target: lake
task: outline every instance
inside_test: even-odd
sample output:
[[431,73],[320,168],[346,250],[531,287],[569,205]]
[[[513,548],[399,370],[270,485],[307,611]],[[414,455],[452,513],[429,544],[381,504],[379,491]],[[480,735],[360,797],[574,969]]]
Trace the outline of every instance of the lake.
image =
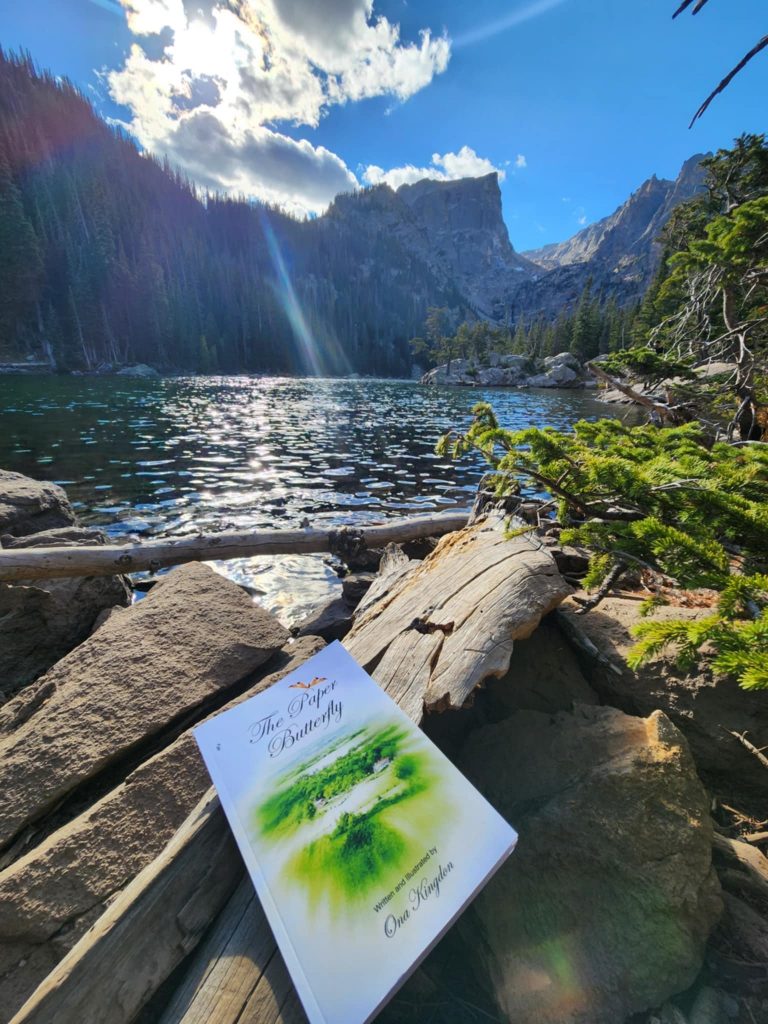
[[[227,377],[162,378],[0,376],[0,467],[63,485],[84,524],[100,527],[114,538],[180,536],[206,531],[299,525],[308,516],[314,525],[372,522],[385,518],[469,506],[484,465],[476,458],[453,464],[433,454],[437,437],[450,427],[466,428],[475,402],[491,401],[503,426],[517,428],[530,425],[568,428],[576,419],[612,415],[614,411],[584,391],[425,388],[412,381]],[[340,584],[324,555],[245,558],[215,566],[227,575],[254,588],[261,603],[290,626],[335,593]]]

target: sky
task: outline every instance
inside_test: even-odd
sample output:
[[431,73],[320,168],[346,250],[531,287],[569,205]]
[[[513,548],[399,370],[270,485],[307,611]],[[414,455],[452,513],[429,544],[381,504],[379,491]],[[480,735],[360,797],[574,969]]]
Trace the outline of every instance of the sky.
[[393,186],[427,177],[445,179],[499,172],[504,215],[514,247],[521,251],[568,238],[587,224],[609,214],[652,174],[673,179],[687,157],[729,145],[738,133],[768,131],[768,54],[755,60],[691,130],[688,121],[713,86],[768,29],[765,0],[711,0],[699,15],[672,19],[674,0],[315,0],[17,0],[0,5],[0,46],[28,49],[39,66],[75,81],[104,117],[129,129],[142,148],[169,159],[203,187],[266,200],[301,216],[320,214],[337,193],[384,182]]

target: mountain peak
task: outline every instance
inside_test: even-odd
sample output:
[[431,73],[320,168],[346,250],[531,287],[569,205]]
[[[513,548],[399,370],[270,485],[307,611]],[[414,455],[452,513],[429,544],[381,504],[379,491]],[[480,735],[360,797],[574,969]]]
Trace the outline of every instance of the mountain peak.
[[538,269],[513,249],[502,213],[502,204],[497,171],[483,176],[448,180],[425,179],[399,188],[397,194],[409,208],[417,222],[422,225],[434,256],[447,265],[461,292],[478,316],[494,320],[505,319],[507,314],[506,298],[519,275],[532,276]]

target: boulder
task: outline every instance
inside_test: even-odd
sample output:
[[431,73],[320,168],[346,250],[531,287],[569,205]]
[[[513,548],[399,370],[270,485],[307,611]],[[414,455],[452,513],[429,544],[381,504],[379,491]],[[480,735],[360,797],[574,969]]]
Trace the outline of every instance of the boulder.
[[562,352],[555,355],[545,358],[543,362],[545,370],[549,370],[563,366],[572,370],[577,374],[582,373],[582,366],[578,359],[569,352]]
[[519,846],[461,920],[466,952],[481,978],[492,987],[502,1018],[520,1024],[616,1024],[689,988],[702,966],[705,944],[721,912],[720,888],[711,861],[712,829],[707,795],[698,779],[684,737],[660,711],[642,720],[612,708],[579,706],[571,713],[517,712],[503,722],[476,730],[469,738],[458,763],[467,776],[519,832]]
[[452,360],[449,374],[447,363],[425,373],[420,383],[433,385],[503,387],[525,385],[532,364],[529,358],[521,356],[492,353],[487,362],[480,365],[473,361],[462,359]]
[[577,659],[552,617],[547,616],[530,637],[516,643],[511,658],[508,672],[503,677],[487,680],[482,711],[487,715],[492,715],[494,720],[501,720],[517,710],[532,710],[553,714],[559,711],[571,710],[577,704],[589,705],[598,703],[598,698],[581,672]]
[[496,367],[484,368],[477,371],[474,381],[478,385],[491,387],[502,386],[516,386],[524,384],[526,380],[526,370],[519,366],[506,367],[501,365]]
[[75,515],[63,489],[52,483],[37,481],[18,473],[0,470],[0,535],[22,536],[45,530],[71,526],[75,523]]
[[[101,614],[112,607],[130,605],[131,589],[123,576],[107,576],[32,580],[22,584],[0,584],[0,691],[3,700],[39,676],[89,636]],[[99,531],[67,527],[16,538],[9,536],[3,538],[5,548],[102,544],[106,538]]]
[[[70,822],[61,827],[0,874],[0,1004],[10,1017],[50,970],[78,940],[109,899],[160,853],[211,784],[190,729],[171,743],[130,773],[125,780]],[[321,639],[308,637],[284,647],[265,664],[249,689],[227,705],[232,707],[272,684],[323,648]]]
[[354,607],[341,596],[330,600],[322,606],[315,612],[300,622],[296,628],[296,636],[319,636],[328,642],[335,640],[341,640],[350,630],[353,620]]
[[368,572],[361,572],[348,575],[342,579],[342,593],[344,598],[352,607],[356,607],[370,588],[376,577],[374,573]]
[[146,364],[136,364],[131,366],[126,366],[119,370],[117,375],[129,377],[146,378],[156,378],[160,377],[160,373],[154,368]]
[[530,372],[533,367],[533,360],[528,356],[513,354],[501,354],[493,352],[488,355],[487,365],[491,367],[501,367],[510,370],[516,371],[522,374]]
[[144,599],[118,615],[111,616],[95,633],[0,711],[0,845],[5,845],[24,827],[38,819],[72,791],[177,722],[183,716],[228,693],[289,640],[289,633],[273,616],[255,606],[241,588],[204,565],[194,563],[173,570]]
[[531,376],[527,380],[527,386],[545,388],[563,388],[580,387],[584,385],[578,373],[566,365],[556,365],[543,373]]
[[[566,630],[576,630],[586,637],[597,653],[583,656],[583,667],[588,680],[603,700],[632,714],[647,715],[660,708],[686,736],[699,772],[705,782],[725,803],[747,810],[751,808],[758,819],[765,818],[766,769],[731,733],[745,734],[756,748],[768,747],[768,704],[763,693],[742,690],[735,679],[714,674],[705,659],[691,672],[679,668],[669,654],[662,654],[633,672],[626,664],[626,653],[635,642],[629,630],[642,620],[638,601],[609,597],[586,615],[576,615],[576,604],[568,599],[557,615]],[[665,606],[654,610],[653,619],[697,619],[712,613],[710,608]]]
[[343,639],[352,627],[354,612],[376,578],[373,572],[359,572],[344,577],[342,581],[342,596],[330,599],[317,610],[300,622],[293,630],[296,636],[314,636],[321,637],[327,642]]
[[449,385],[457,383],[458,380],[467,378],[467,371],[471,369],[470,360],[463,359],[455,359],[451,361],[449,371],[449,364],[444,364],[426,372],[421,380],[421,383],[432,385]]

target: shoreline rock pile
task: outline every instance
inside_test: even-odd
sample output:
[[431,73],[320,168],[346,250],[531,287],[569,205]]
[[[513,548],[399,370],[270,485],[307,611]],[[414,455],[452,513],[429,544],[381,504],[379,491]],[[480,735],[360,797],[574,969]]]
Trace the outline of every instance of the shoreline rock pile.
[[[3,641],[0,645],[0,699],[9,697],[20,688],[31,682],[88,637],[100,616],[109,609],[130,605],[131,589],[126,577],[118,576],[105,577],[32,580],[22,585],[0,583],[0,617]],[[52,483],[36,481],[17,473],[0,470],[0,550],[27,547],[89,545],[105,544],[106,538],[100,531],[81,528],[63,489]]]
[[571,353],[563,352],[538,361],[526,356],[491,353],[485,363],[479,364],[472,360],[457,359],[428,371],[421,379],[421,384],[436,386],[540,388],[572,389],[596,387],[596,383],[589,373]]

